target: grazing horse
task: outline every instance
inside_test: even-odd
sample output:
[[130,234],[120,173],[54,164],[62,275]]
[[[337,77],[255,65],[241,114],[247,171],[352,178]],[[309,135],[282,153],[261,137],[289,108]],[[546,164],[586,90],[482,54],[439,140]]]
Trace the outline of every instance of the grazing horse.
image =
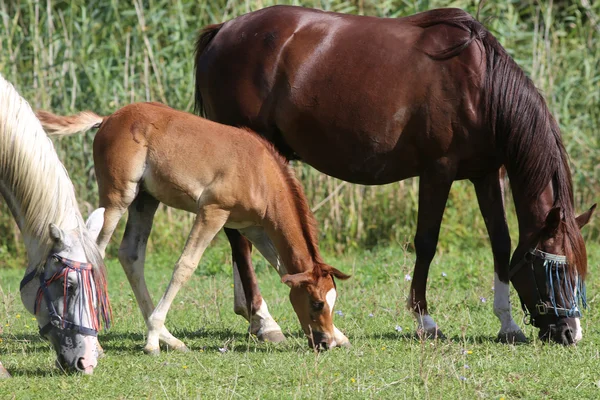
[[85,226],[77,204],[73,186],[49,139],[46,135],[27,102],[21,97],[10,83],[0,76],[0,193],[6,202],[23,236],[27,248],[28,266],[20,286],[21,298],[28,311],[36,316],[41,336],[49,340],[57,355],[59,366],[91,374],[97,363],[99,346],[96,334],[100,328],[100,314],[104,319],[105,325],[109,326],[110,308],[107,295],[105,266],[95,240],[103,220],[103,209],[93,212]]
[[[323,262],[319,252],[315,223],[300,185],[283,159],[268,142],[252,132],[215,123],[185,112],[178,111],[159,103],[137,103],[126,106],[105,118],[89,112],[70,117],[59,117],[46,112],[39,112],[38,117],[50,135],[69,135],[100,126],[94,140],[94,159],[101,206],[106,208],[104,223],[98,239],[99,248],[104,251],[119,219],[128,208],[129,214],[123,240],[119,252],[119,258],[129,280],[148,327],[148,338],[144,351],[152,355],[159,352],[159,340],[174,349],[186,350],[185,345],[169,333],[164,324],[166,315],[175,296],[195,270],[204,251],[216,234],[224,227],[237,229],[255,240],[260,251],[280,274],[284,283],[291,287],[290,300],[312,348],[328,348],[349,344],[348,340],[333,324],[333,309],[336,298],[334,278],[345,279],[350,277]],[[178,260],[170,284],[155,309],[144,281],[144,264],[146,245],[159,202],[197,215],[183,252]],[[282,333],[273,318],[261,328],[260,336],[273,341],[280,341]],[[254,272],[239,270],[244,287],[256,286]],[[248,308],[265,319],[269,314],[265,304],[256,309],[249,303]]]
[[[526,339],[511,315],[508,284],[511,280],[533,325],[540,328],[540,336],[567,344],[581,339],[578,303],[587,268],[586,248],[579,229],[588,221],[595,207],[576,218],[570,172],[558,125],[540,93],[488,30],[466,12],[458,9],[438,9],[398,19],[355,16],[290,6],[275,6],[247,14],[225,23],[206,27],[200,34],[196,48],[196,109],[212,120],[234,126],[245,125],[267,138],[288,159],[299,159],[329,175],[354,183],[377,185],[420,176],[418,225],[414,240],[416,261],[408,304],[418,322],[418,331],[429,336],[442,334],[427,308],[426,285],[429,268],[436,250],[442,217],[453,180],[472,180],[491,241],[495,271],[494,312],[501,321],[500,340],[522,341]],[[503,184],[498,173],[504,165],[509,176],[519,224],[519,241],[511,259],[511,247],[503,200]],[[246,239],[233,231],[227,231],[233,249],[234,267],[250,271],[250,247]],[[261,299],[259,293],[249,292],[244,295]],[[558,280],[548,278],[551,271],[557,272]]]

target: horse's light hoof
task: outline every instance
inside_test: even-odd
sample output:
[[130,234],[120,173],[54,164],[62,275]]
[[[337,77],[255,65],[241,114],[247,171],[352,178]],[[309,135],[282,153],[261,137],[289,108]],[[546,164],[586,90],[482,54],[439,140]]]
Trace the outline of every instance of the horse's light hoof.
[[160,348],[158,347],[154,348],[144,347],[143,352],[148,355],[155,356],[161,355],[160,354]]
[[176,347],[169,347],[170,350],[179,352],[186,353],[190,351],[188,347],[184,344],[181,345]]
[[421,340],[426,340],[430,339],[437,340],[435,339],[444,340],[447,338],[444,334],[440,329],[436,327],[437,328],[427,329],[428,330],[422,329],[418,329],[416,333],[418,339]]
[[527,343],[528,341],[527,337],[523,334],[523,332],[519,330],[519,331],[499,333],[497,337],[497,340],[502,343],[512,344],[521,343]]
[[11,376],[8,372],[2,365],[0,362],[0,379],[8,378],[12,377]]
[[257,335],[257,337],[260,341],[264,342],[277,343],[281,343],[286,341],[286,338],[281,331],[277,330],[275,331],[271,331],[263,334]]

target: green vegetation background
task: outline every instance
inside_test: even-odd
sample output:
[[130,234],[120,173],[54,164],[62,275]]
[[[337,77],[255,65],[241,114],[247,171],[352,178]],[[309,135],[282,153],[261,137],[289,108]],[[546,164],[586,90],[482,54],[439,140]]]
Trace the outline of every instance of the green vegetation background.
[[[108,114],[130,102],[152,100],[162,101],[176,108],[191,111],[193,106],[193,48],[198,31],[205,25],[228,20],[238,15],[277,3],[300,5],[341,12],[388,17],[399,17],[437,7],[460,7],[476,15],[476,1],[427,0],[343,1],[198,0],[70,1],[0,0],[0,71],[36,109],[48,109],[58,113],[72,113],[89,109],[101,114]],[[482,8],[480,18],[524,69],[544,94],[554,115],[559,122],[570,157],[575,185],[577,212],[582,211],[598,200],[599,172],[598,130],[600,119],[600,1],[488,1]],[[319,222],[323,247],[332,252],[392,245],[410,248],[415,229],[418,197],[418,179],[377,187],[351,185],[324,175],[307,166],[298,163],[295,167]],[[440,251],[471,249],[487,245],[487,237],[471,183],[457,181],[451,193],[440,237]],[[56,147],[71,176],[85,215],[97,205],[97,192],[93,168],[91,134],[55,141]],[[179,252],[191,225],[191,217],[183,212],[163,208],[157,217],[149,251]],[[0,202],[0,267],[22,265],[25,254],[20,236],[6,206]],[[598,238],[600,224],[596,218],[584,232],[590,241]],[[200,267],[206,274],[229,268],[216,260]],[[515,241],[517,226],[513,213],[508,216]],[[119,245],[111,245],[108,253],[114,255]],[[112,241],[121,240],[118,231]],[[224,238],[217,239],[225,246]]]

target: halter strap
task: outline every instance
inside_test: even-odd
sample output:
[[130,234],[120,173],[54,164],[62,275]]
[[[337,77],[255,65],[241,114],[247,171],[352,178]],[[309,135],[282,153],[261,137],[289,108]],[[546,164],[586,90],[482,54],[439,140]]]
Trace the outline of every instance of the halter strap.
[[[585,308],[587,304],[585,300],[585,285],[581,282],[578,283],[580,293],[573,298],[574,305],[570,309],[556,306],[556,302],[552,294],[550,300],[552,303],[552,307],[548,306],[542,299],[533,267],[534,260],[539,259],[545,261],[545,267],[547,262],[554,264],[566,264],[566,256],[558,255],[541,251],[536,248],[527,251],[523,257],[514,267],[509,270],[509,279],[511,279],[521,270],[523,266],[527,265],[531,266],[530,272],[533,276],[533,280],[536,289],[538,301],[533,310],[528,310],[525,304],[520,297],[522,308],[532,321],[538,316],[552,313],[558,317],[581,318],[581,313],[577,306],[578,298],[581,297],[583,307]],[[551,284],[549,285],[553,286],[552,279],[552,271],[546,271]],[[556,274],[556,280],[559,281],[560,277],[557,269]]]
[[62,257],[57,254],[53,254],[47,259],[49,260],[53,258],[61,264],[63,268],[50,277],[46,279],[46,270],[40,271],[35,269],[26,275],[22,280],[20,284],[20,291],[37,276],[39,272],[40,287],[34,304],[34,313],[37,314],[38,306],[43,296],[48,308],[50,319],[48,323],[39,329],[40,335],[44,336],[53,328],[65,330],[75,331],[83,335],[90,336],[97,336],[98,330],[82,326],[66,320],[58,314],[50,296],[48,285],[58,278],[64,269],[91,271],[93,267],[92,263],[87,263],[76,261]]

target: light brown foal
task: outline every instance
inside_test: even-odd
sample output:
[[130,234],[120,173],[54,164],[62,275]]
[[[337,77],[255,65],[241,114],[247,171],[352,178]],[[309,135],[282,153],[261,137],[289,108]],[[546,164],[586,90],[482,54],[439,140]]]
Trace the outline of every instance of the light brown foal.
[[[324,263],[319,252],[314,218],[309,209],[302,189],[283,159],[268,142],[241,129],[223,125],[156,103],[136,103],[124,107],[106,118],[87,111],[71,117],[62,117],[39,111],[38,116],[49,135],[69,135],[99,127],[94,142],[94,160],[99,190],[100,206],[106,208],[104,224],[97,241],[103,254],[118,222],[125,211],[130,211],[119,253],[119,258],[134,292],[148,328],[148,337],[144,352],[158,354],[160,341],[173,349],[187,350],[186,346],[166,329],[164,322],[173,299],[195,270],[204,251],[216,234],[224,227],[237,229],[258,243],[258,247],[291,288],[290,299],[311,347],[326,348],[349,344],[348,339],[333,325],[333,310],[336,294],[334,277],[346,280],[349,276]],[[144,262],[147,241],[158,202],[197,214],[192,229],[165,293],[155,308],[148,292],[144,277]],[[262,306],[246,296],[249,316]],[[239,271],[245,288],[252,284],[247,278],[253,276],[253,271]],[[281,340],[281,332],[275,322],[273,341]],[[260,333],[262,338],[269,339],[269,331]]]

